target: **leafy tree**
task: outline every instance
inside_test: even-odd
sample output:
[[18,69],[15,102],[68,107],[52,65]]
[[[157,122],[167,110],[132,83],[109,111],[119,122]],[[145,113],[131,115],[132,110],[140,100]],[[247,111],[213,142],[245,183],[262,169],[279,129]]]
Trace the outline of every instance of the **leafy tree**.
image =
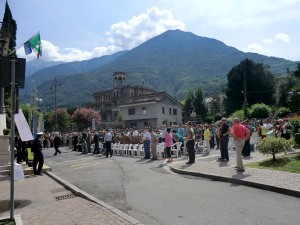
[[292,126],[292,134],[294,138],[295,143],[299,146],[300,146],[300,117],[298,116],[299,117],[295,117],[293,118],[289,121]]
[[230,116],[228,117],[233,119],[237,117],[241,120],[244,120],[245,119],[244,115],[244,111],[241,109],[242,110],[237,110],[230,115]]
[[50,126],[49,125],[50,130],[54,131],[55,129],[55,125],[56,115],[57,117],[57,127],[58,131],[62,131],[63,132],[67,131],[70,125],[71,120],[71,116],[68,113],[66,109],[63,109],[59,108],[55,110],[57,111],[47,114],[47,122],[48,122]]
[[284,107],[281,107],[277,109],[275,113],[276,117],[277,117],[281,118],[286,116],[290,114],[291,112],[288,108]]
[[297,69],[291,74],[298,79],[300,79],[300,63],[297,63]]
[[91,126],[92,121],[94,118],[96,123],[97,123],[101,121],[101,117],[99,113],[99,112],[89,108],[78,108],[74,113],[72,116],[72,118],[77,124],[77,126],[79,130],[83,130]]
[[241,61],[239,65],[233,67],[227,75],[228,84],[227,85],[227,89],[225,90],[226,98],[227,96],[225,107],[226,113],[229,114],[242,107],[245,100],[244,95],[244,76],[246,80],[246,91],[247,101],[250,106],[256,103],[260,103],[271,104],[273,103],[274,75],[270,73],[269,69],[264,65],[259,63],[255,63],[248,59],[244,59],[246,60]]
[[289,92],[288,99],[288,101],[287,101],[289,109],[293,112],[297,112],[300,111],[300,85],[299,85],[295,87]]
[[193,104],[195,100],[195,98],[194,94],[192,90],[189,90],[186,98],[185,99],[183,106],[183,116],[184,120],[188,119],[191,113],[194,109],[194,105]]
[[194,95],[194,99],[192,103],[193,104],[196,115],[202,118],[202,121],[207,115],[208,111],[206,106],[204,97],[202,88],[200,87],[199,87],[195,90]]
[[218,114],[222,114],[221,98],[219,94],[213,94],[211,97],[211,109],[210,111],[212,115],[216,116]]
[[260,118],[258,119],[264,118],[268,118],[270,116],[272,109],[271,111],[271,107],[265,104],[261,103],[257,103],[252,106],[250,110],[250,114],[251,118]]
[[258,151],[264,155],[269,155],[270,153],[273,157],[273,161],[276,160],[275,155],[282,152],[287,151],[289,148],[290,150],[291,142],[283,138],[271,137],[267,137],[269,138],[261,139],[258,143]]
[[277,86],[275,95],[276,101],[276,105],[278,106],[287,107],[287,104],[289,93],[293,87],[297,84],[297,78],[293,76],[287,76],[285,77],[280,79],[280,80]]

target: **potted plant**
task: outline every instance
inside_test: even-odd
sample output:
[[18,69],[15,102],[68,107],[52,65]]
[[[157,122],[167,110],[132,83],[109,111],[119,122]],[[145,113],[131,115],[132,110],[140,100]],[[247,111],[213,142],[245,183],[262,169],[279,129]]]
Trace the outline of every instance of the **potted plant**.
[[10,131],[11,130],[6,128],[4,129],[3,130],[3,135],[9,135]]

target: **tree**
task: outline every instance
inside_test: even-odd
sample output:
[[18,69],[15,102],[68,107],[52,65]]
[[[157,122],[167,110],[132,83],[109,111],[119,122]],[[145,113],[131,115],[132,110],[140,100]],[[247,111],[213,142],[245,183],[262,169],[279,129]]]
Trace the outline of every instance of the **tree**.
[[15,49],[16,43],[16,36],[17,26],[16,22],[13,18],[9,5],[8,6],[7,0],[5,6],[5,11],[3,19],[3,23],[7,23],[9,27],[10,41],[9,46],[9,50],[12,51]]
[[74,113],[72,116],[72,118],[77,124],[78,129],[82,131],[83,130],[89,127],[91,127],[92,121],[94,118],[96,123],[97,123],[101,121],[101,117],[99,113],[99,112],[89,108],[78,108]]
[[244,59],[246,60],[241,61],[239,65],[233,67],[227,75],[227,79],[228,83],[225,92],[227,98],[226,99],[225,109],[227,114],[229,114],[237,110],[242,108],[244,101],[245,103],[244,86],[244,77],[246,80],[246,92],[247,102],[250,106],[256,103],[264,103],[269,105],[273,103],[274,77],[274,75],[270,73],[269,69],[264,65],[259,63],[255,63],[248,59]]
[[215,116],[218,115],[222,114],[221,98],[219,94],[216,93],[211,96],[211,107],[210,109],[211,115]]
[[300,85],[296,86],[288,93],[288,98],[287,102],[289,109],[293,112],[299,112],[300,110]]
[[276,105],[278,106],[287,107],[287,104],[289,93],[292,89],[297,83],[297,78],[293,76],[287,76],[285,77],[280,79],[280,80],[277,86],[275,95],[276,101]]
[[297,77],[295,78],[300,79],[300,63],[297,63],[297,68],[292,74],[292,76]]
[[45,115],[47,124],[47,128],[52,131],[55,130],[55,125],[56,115],[57,117],[57,128],[58,130],[63,132],[67,131],[70,125],[71,120],[71,116],[68,113],[66,109],[63,109],[60,108],[56,109],[56,112],[51,112]]
[[194,109],[193,103],[194,103],[195,98],[194,94],[192,90],[189,90],[186,98],[185,99],[183,106],[183,116],[184,120],[188,120],[186,119],[190,118],[190,115]]
[[208,111],[206,106],[204,97],[202,87],[199,87],[195,90],[194,95],[194,99],[192,103],[193,103],[194,108],[196,115],[201,117],[203,121],[203,119],[207,116]]
[[261,119],[264,118],[268,118],[270,115],[272,110],[271,107],[265,104],[261,103],[257,103],[252,106],[250,110],[250,114],[251,118],[257,118]]
[[[7,2],[6,0],[4,16],[3,17],[2,22],[7,24],[10,38],[9,47],[9,52],[10,52],[14,51],[16,44],[16,37],[17,25],[15,20],[13,19],[12,14],[10,10],[10,8]],[[5,103],[4,101],[7,116],[6,118],[8,127],[10,127],[10,121],[11,115],[10,108],[11,103],[10,98],[10,88],[5,88],[5,97],[4,95]],[[16,56],[16,54],[15,53],[10,56]]]

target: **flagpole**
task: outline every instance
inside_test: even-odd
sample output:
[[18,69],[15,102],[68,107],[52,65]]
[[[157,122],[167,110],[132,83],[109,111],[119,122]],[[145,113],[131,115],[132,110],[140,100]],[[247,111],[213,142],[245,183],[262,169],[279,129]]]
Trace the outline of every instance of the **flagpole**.
[[32,36],[28,39],[26,39],[28,40],[24,42],[16,48],[11,52],[7,55],[9,56],[16,52],[16,50],[23,46],[23,45],[35,36],[41,32],[39,30],[37,33]]

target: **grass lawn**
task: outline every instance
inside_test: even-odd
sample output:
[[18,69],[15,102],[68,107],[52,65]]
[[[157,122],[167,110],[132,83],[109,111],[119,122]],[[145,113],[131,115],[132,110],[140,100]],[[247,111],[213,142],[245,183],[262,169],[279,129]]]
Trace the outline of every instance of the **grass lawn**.
[[265,169],[275,170],[288,172],[295,173],[299,173],[300,175],[300,153],[296,153],[298,154],[290,154],[278,157],[277,157],[275,161],[272,160],[274,159],[269,159],[264,161],[258,162],[248,163],[250,164],[245,164],[246,167],[250,167],[254,168]]

